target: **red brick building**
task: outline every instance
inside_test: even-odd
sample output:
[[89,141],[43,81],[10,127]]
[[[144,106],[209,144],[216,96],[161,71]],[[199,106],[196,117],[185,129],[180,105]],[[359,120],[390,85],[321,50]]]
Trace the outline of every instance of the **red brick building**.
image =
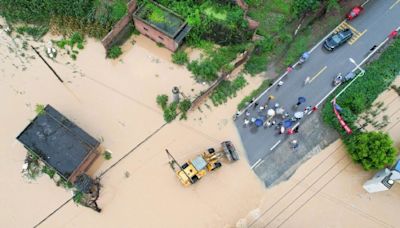
[[151,1],[144,4],[137,9],[133,14],[133,18],[134,24],[136,29],[146,36],[158,43],[162,44],[168,49],[175,52],[191,28],[183,18],[177,14],[166,8],[154,2]]

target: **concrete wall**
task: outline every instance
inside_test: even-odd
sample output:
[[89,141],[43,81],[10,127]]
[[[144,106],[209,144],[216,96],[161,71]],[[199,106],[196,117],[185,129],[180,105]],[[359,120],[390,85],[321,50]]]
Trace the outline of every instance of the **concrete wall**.
[[163,44],[166,48],[172,51],[176,51],[178,47],[178,45],[174,40],[163,33],[154,28],[140,20],[136,18],[133,19],[135,27],[141,33],[156,42],[159,43]]
[[128,12],[126,16],[124,17],[114,25],[113,29],[103,38],[101,42],[106,49],[109,49],[114,42],[115,38],[118,37],[118,36],[126,26],[130,23],[132,19],[132,15],[136,8],[137,4],[136,0],[132,0],[127,4],[128,6]]
[[71,175],[68,180],[72,183],[74,183],[77,177],[81,174],[86,172],[97,158],[100,156],[100,148],[102,147],[98,147],[90,152],[89,153],[82,163],[79,166]]

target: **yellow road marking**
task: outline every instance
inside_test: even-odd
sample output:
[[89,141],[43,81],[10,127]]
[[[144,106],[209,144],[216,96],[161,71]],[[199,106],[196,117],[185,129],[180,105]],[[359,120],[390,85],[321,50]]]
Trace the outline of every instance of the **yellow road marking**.
[[364,36],[364,34],[367,30],[366,28],[363,32],[357,35],[353,35],[353,36],[348,42],[349,45],[351,45],[355,43],[363,34]]
[[321,73],[327,69],[327,66],[324,66],[314,77],[313,76],[309,82],[310,83],[321,74],[323,74]]
[[353,36],[348,42],[349,45],[351,45],[355,43],[367,30],[367,29],[362,32],[359,31],[352,26],[345,22],[342,22],[335,30],[335,32],[339,32],[341,30],[348,28],[353,32]]
[[394,8],[394,6],[398,4],[399,2],[400,4],[400,0],[398,0],[388,9],[392,10],[390,9]]
[[351,29],[354,33],[361,33],[359,31],[347,23],[345,23],[345,27],[346,26]]

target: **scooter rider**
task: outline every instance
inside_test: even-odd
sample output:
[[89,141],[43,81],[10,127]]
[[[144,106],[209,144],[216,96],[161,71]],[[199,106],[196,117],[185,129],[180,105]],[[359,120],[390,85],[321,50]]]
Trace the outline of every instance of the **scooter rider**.
[[342,82],[343,79],[342,74],[343,73],[338,73],[338,74],[334,80],[334,85],[338,85],[341,81]]

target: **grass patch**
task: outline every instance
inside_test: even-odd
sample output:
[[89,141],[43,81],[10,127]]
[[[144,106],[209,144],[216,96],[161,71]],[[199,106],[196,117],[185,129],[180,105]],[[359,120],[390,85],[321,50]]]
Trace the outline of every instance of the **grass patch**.
[[21,27],[17,27],[16,32],[17,30],[17,33],[24,35],[26,34],[33,37],[35,40],[39,40],[41,38],[47,33],[49,29],[48,26],[19,26]]
[[43,1],[21,0],[0,0],[0,15],[4,17],[10,24],[25,23],[34,24],[40,26],[49,27],[53,32],[57,32],[64,35],[72,34],[74,32],[78,31],[86,35],[100,39],[106,35],[111,29],[113,25],[127,13],[127,0],[49,0]]
[[122,0],[116,0],[112,5],[111,16],[113,21],[118,21],[123,17],[125,16],[128,10],[126,1]]

